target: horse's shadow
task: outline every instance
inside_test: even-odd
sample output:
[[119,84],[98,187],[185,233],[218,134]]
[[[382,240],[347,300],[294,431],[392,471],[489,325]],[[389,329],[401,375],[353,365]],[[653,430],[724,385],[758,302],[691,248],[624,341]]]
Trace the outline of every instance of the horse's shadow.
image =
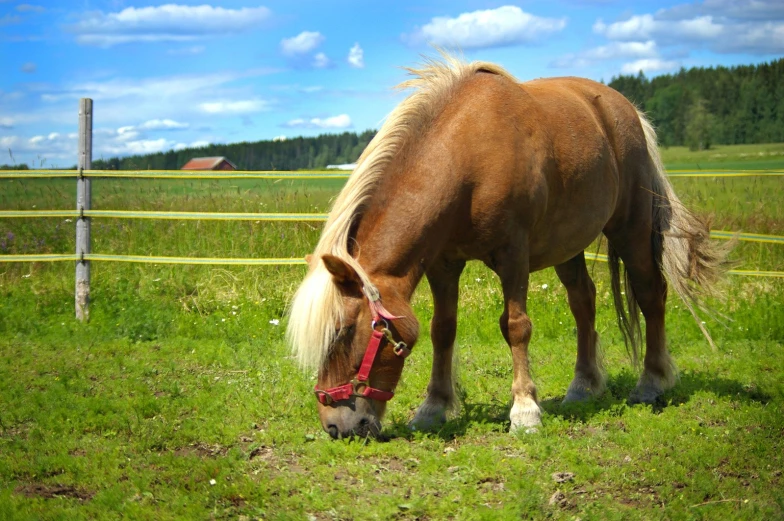
[[[644,407],[651,407],[653,414],[658,414],[668,407],[679,406],[690,401],[697,392],[709,392],[721,398],[726,398],[745,403],[754,402],[764,404],[769,402],[772,397],[752,384],[745,385],[735,380],[719,377],[709,373],[688,371],[681,374],[676,386],[662,395],[653,405],[638,405]],[[608,377],[607,388],[604,394],[596,399],[580,403],[562,404],[563,395],[541,401],[540,406],[545,416],[556,416],[569,421],[585,422],[598,415],[614,409],[620,416],[628,405],[627,399],[637,382],[637,375],[630,370],[626,369]],[[469,397],[462,393],[460,413],[437,430],[428,433],[447,441],[463,435],[480,424],[484,424],[489,431],[504,431],[509,429],[509,420],[508,416],[511,404],[498,401],[487,403],[472,403]],[[403,421],[396,421],[384,430],[385,439],[401,438],[412,439],[415,435]]]

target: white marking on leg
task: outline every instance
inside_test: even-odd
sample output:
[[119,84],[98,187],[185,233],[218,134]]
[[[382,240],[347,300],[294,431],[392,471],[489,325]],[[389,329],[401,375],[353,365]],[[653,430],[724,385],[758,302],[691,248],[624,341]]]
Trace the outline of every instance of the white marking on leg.
[[516,399],[510,413],[510,417],[511,423],[510,432],[515,433],[519,431],[532,432],[536,432],[536,427],[541,425],[541,411],[535,400],[529,397],[525,397]]

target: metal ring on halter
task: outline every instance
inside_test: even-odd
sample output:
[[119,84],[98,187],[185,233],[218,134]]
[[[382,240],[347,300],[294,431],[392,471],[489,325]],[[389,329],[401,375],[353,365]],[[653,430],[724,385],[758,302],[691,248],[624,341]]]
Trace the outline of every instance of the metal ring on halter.
[[389,329],[389,325],[388,321],[384,318],[379,316],[379,320],[373,320],[371,323],[372,329],[376,330],[376,326],[383,322],[384,328],[384,329],[388,330]]

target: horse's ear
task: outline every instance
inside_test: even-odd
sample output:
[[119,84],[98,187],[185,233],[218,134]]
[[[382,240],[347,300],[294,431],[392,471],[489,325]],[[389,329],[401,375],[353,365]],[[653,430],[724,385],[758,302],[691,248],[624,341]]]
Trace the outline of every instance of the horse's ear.
[[333,255],[325,254],[322,259],[327,269],[333,277],[335,283],[342,286],[354,286],[361,287],[361,280],[355,269],[343,260]]

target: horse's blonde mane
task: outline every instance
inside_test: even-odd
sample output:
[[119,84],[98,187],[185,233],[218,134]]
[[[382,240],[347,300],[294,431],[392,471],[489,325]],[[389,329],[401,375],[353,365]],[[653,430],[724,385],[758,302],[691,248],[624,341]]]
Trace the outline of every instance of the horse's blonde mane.
[[339,257],[354,268],[367,288],[375,288],[365,271],[349,252],[349,236],[352,225],[359,217],[390,162],[411,137],[424,132],[443,109],[460,86],[477,72],[484,71],[504,76],[514,81],[513,77],[499,66],[483,62],[468,63],[442,52],[442,60],[426,59],[422,67],[406,69],[413,77],[397,86],[398,89],[414,89],[413,93],[397,106],[388,116],[384,124],[358,159],[356,168],[336,199],[313,255],[309,272],[294,296],[289,311],[287,338],[301,367],[315,370],[324,364],[329,347],[335,339],[336,326],[343,323],[343,305],[339,291],[321,259],[322,255],[329,254]]

